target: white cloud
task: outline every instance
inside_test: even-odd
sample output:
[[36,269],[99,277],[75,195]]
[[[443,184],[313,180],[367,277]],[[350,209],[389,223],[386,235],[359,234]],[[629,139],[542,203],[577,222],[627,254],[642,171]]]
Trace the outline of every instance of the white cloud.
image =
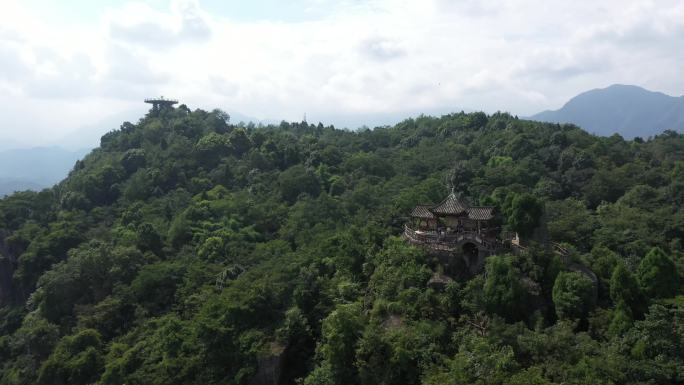
[[398,42],[380,37],[371,37],[362,41],[359,48],[360,52],[372,59],[383,61],[399,58],[405,56],[407,53]]
[[[320,16],[296,21],[243,21],[229,14],[210,13],[198,1],[174,1],[160,8],[135,1],[101,10],[92,23],[69,23],[18,2],[8,3],[0,17],[0,89],[4,94],[0,112],[13,116],[12,125],[0,127],[0,137],[54,139],[78,128],[131,109],[138,109],[142,98],[162,94],[178,98],[192,107],[212,108],[218,107],[256,117],[299,120],[304,112],[311,119],[335,123],[355,121],[352,117],[402,116],[419,112],[458,109],[506,110],[523,115],[558,106],[578,92],[615,83],[636,84],[677,95],[684,93],[684,79],[680,72],[684,51],[684,5],[678,1],[619,0],[559,2],[525,0],[459,1],[435,0],[302,1],[302,14]],[[36,109],[52,118],[43,120],[34,117]]]
[[197,1],[176,1],[171,4],[170,12],[159,11],[143,3],[128,3],[118,9],[110,9],[105,16],[111,38],[118,41],[154,50],[167,49],[173,45],[190,42],[200,42],[208,40],[211,36],[211,28],[208,24],[207,17],[201,10]]

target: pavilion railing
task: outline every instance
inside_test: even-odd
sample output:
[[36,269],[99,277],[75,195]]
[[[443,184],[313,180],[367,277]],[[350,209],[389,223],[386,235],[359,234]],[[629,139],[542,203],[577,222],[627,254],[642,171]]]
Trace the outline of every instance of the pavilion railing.
[[467,230],[452,232],[428,231],[417,231],[406,225],[404,227],[404,237],[411,243],[424,245],[434,249],[445,250],[453,250],[456,245],[464,241],[472,241],[489,249],[496,249],[505,247],[506,241],[498,238],[494,239],[486,239],[480,232]]

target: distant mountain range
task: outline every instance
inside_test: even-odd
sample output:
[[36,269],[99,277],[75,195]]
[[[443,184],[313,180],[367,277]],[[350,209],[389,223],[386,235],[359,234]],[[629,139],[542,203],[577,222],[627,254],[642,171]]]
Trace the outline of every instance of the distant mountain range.
[[27,180],[19,178],[6,178],[0,177],[0,198],[18,191],[22,191],[29,190],[38,191],[48,186]]
[[568,101],[561,109],[554,111],[545,111],[534,115],[529,119],[540,121],[566,123],[573,123],[594,134],[607,136],[618,133],[624,137],[630,139],[638,136],[644,138],[658,134],[668,129],[679,131],[684,131],[684,97],[674,97],[658,92],[653,92],[637,86],[629,85],[613,85],[603,89],[595,89],[579,94]]
[[36,147],[24,149],[15,149],[0,151],[0,197],[18,191],[30,189],[37,190],[51,186],[65,178],[77,160],[83,157],[90,149],[72,151],[59,147]]

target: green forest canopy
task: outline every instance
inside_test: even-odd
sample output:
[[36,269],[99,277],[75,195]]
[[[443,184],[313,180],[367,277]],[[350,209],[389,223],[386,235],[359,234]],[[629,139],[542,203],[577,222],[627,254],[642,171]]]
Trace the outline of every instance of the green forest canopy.
[[[265,384],[275,374],[281,384],[552,384],[684,384],[684,300],[682,287],[684,218],[684,135],[669,131],[648,140],[593,136],[574,126],[525,121],[506,114],[463,113],[408,119],[392,127],[349,131],[305,123],[282,123],[278,126],[233,125],[222,111],[191,111],[185,106],[144,117],[102,137],[101,146],[76,164],[66,180],[42,192],[19,192],[0,201],[0,301],[0,384]],[[484,275],[453,281],[440,288],[427,283],[440,266],[420,249],[406,245],[398,236],[409,210],[418,203],[437,202],[448,193],[443,181],[450,173],[457,189],[476,203],[496,205],[505,216],[504,227],[529,236],[540,222],[547,237],[565,245],[575,262],[591,268],[598,277],[598,288],[582,274],[566,270],[556,255],[532,240],[526,253],[489,257]]]

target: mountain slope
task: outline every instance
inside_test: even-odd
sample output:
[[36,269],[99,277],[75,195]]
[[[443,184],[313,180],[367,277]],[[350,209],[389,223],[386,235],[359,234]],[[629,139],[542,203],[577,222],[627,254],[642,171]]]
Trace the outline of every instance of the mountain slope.
[[627,138],[640,137],[644,138],[655,135],[669,129],[677,131],[684,131],[684,97],[673,97],[662,93],[649,91],[636,86],[626,85],[613,85],[604,89],[597,89],[585,92],[576,96],[566,103],[561,109],[554,111],[545,111],[534,115],[530,119],[549,122],[573,123],[595,134],[608,136],[617,133]]
[[[684,304],[679,270],[684,266],[684,135],[671,132],[643,141],[594,136],[574,126],[525,121],[506,114],[463,113],[408,119],[392,127],[353,131],[300,123],[255,127],[228,124],[224,114],[180,107],[145,116],[101,137],[101,146],[84,157],[58,186],[38,192],[19,192],[0,200],[0,385],[36,384],[105,385],[134,384],[211,385],[476,384],[681,384]],[[475,205],[495,206],[502,217],[488,232],[536,230],[571,251],[571,259],[594,270],[598,283],[565,268],[555,253],[523,236],[528,251],[488,257],[484,274],[471,276],[462,254],[430,255],[401,238],[410,211],[419,203],[438,203],[450,192],[444,181],[449,174],[450,184]]]

